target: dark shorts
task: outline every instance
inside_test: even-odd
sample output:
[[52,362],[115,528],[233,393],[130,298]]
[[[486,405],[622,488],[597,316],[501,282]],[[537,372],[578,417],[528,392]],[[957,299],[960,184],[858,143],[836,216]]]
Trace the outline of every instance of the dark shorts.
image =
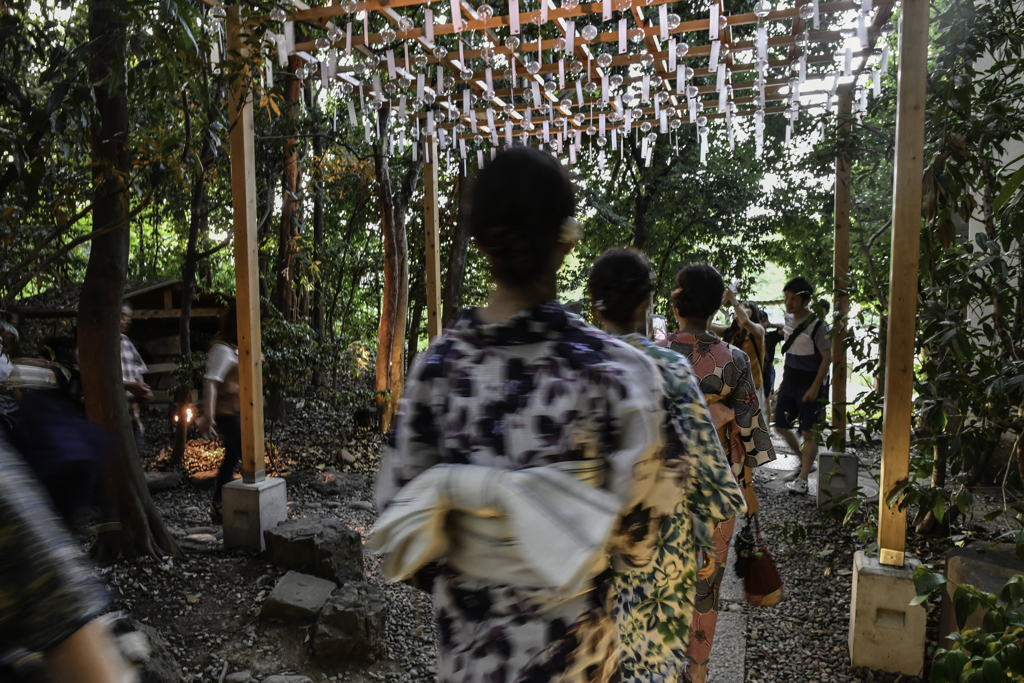
[[825,404],[827,400],[828,382],[824,380],[818,394],[818,400],[813,402],[803,402],[803,396],[812,385],[788,381],[784,378],[776,394],[775,419],[775,426],[780,429],[792,429],[798,417],[799,428],[801,432],[810,432],[822,421]]

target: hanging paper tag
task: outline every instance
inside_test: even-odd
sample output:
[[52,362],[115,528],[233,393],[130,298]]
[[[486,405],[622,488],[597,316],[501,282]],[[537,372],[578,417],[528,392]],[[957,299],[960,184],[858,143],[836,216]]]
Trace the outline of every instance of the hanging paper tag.
[[717,70],[716,91],[720,92],[724,90],[725,86],[725,72],[726,68],[724,63],[718,65]]
[[785,140],[784,144],[788,147],[790,145],[792,132],[792,125],[787,125],[785,133]]
[[512,121],[506,120],[504,125],[505,133],[505,141],[507,146],[511,146],[512,142]]
[[662,111],[660,114],[660,131],[663,135],[668,133],[668,121],[666,112]]
[[719,39],[719,6],[716,2],[709,7],[709,39],[713,41]]
[[434,133],[434,116],[433,111],[428,111],[426,118],[426,134],[430,135]]
[[461,8],[461,0],[451,0],[452,21],[455,32],[461,32],[463,29],[463,20]]
[[574,165],[576,162],[576,150],[575,146],[569,146],[569,161],[570,165]]
[[496,148],[497,143],[498,142],[494,141],[493,144],[491,151],[491,158],[492,162],[495,158],[497,153],[497,146]]
[[494,110],[489,107],[485,110],[486,112],[487,121],[488,125],[488,129],[493,132],[494,128]]
[[599,116],[599,132],[602,137],[605,135],[606,129],[606,115],[602,113]]
[[700,162],[702,165],[706,165],[706,159],[708,151],[708,134],[700,135],[701,139],[700,148]]
[[654,106],[655,117],[656,119],[660,117],[660,104],[656,96],[653,100]]
[[469,116],[470,110],[470,92],[469,88],[463,89],[463,111],[464,115]]
[[812,0],[813,8],[813,26],[816,30],[820,28],[820,15],[819,0]]
[[284,34],[286,50],[287,54],[292,54],[295,50],[295,37],[294,22],[290,21],[286,21],[284,24]]
[[668,56],[668,70],[671,72],[675,72],[677,67],[676,48],[676,41],[674,37],[669,39],[667,48]]
[[873,8],[873,0],[862,0],[861,5],[861,13],[865,16],[869,16]]
[[371,144],[371,128],[368,120],[364,122],[364,134],[366,144]]
[[624,54],[626,51],[627,25],[626,18],[622,17],[619,21],[618,34],[618,48],[619,54]]
[[728,95],[727,91],[723,88],[719,93],[718,108],[719,113],[727,112],[727,107]]
[[757,50],[759,59],[767,59],[767,30],[763,25],[757,28],[756,40]]
[[542,123],[543,139],[545,143],[549,142],[550,138],[549,125],[549,121],[543,121]]
[[642,95],[641,100],[644,102],[648,102],[650,99],[650,78],[649,74],[644,73],[642,78],[642,82],[641,91]]
[[540,7],[540,21],[542,25],[548,23],[548,0],[541,0]]
[[564,90],[565,86],[565,67],[564,60],[560,59],[558,62],[558,68],[559,88]]
[[542,103],[539,84],[536,80],[531,83],[532,87],[533,103],[535,107],[540,107]]
[[460,154],[461,158],[466,159],[466,143],[465,138],[459,138],[459,146]]
[[799,69],[798,76],[801,83],[803,83],[806,79],[806,69],[807,61],[806,54],[802,54],[799,59]]
[[852,48],[846,48],[844,56],[844,66],[843,73],[844,77],[850,76],[852,71]]
[[659,6],[659,22],[660,36],[662,41],[667,41],[669,38],[669,30],[667,18],[668,13],[667,9],[667,5],[663,4]]
[[519,0],[508,0],[508,24],[509,32],[514,36],[519,35]]
[[478,168],[484,168],[484,163],[483,152],[481,149],[477,149],[477,154]]
[[868,40],[868,36],[866,24],[864,15],[858,16],[857,31],[858,38],[862,49],[866,49],[869,47]]
[[721,43],[717,39],[711,43],[708,72],[713,74],[718,68],[718,60],[720,53]]
[[471,130],[474,134],[478,132],[477,119],[476,112],[474,111],[469,114],[470,118]]
[[487,97],[490,98],[493,91],[493,83],[492,68],[488,67],[485,71],[485,79],[487,87]]
[[696,123],[696,116],[695,99],[688,99],[688,108],[690,123]]
[[[403,94],[399,99],[399,110],[398,115],[399,119],[404,119],[406,115],[407,101],[407,96]],[[404,134],[404,128],[403,130],[403,136]],[[404,143],[402,146],[404,147]]]
[[265,86],[268,90],[273,88],[274,83],[273,76],[273,66],[272,61],[269,57],[266,61],[265,72]]
[[389,49],[386,54],[387,67],[389,79],[393,80],[396,78],[395,63],[395,59],[393,50]]
[[880,72],[876,70],[872,72],[872,89],[874,97],[878,98],[881,94],[880,83]]
[[364,46],[368,46],[370,44],[369,35],[368,24],[369,10],[363,10],[363,16],[364,32],[362,37]]
[[610,96],[609,76],[606,73],[601,75],[602,91],[602,101],[604,104],[608,104]]
[[425,79],[424,74],[421,73],[416,75],[416,100],[422,101],[424,93]]
[[612,151],[616,150],[618,145],[617,142],[617,129],[613,128],[610,135],[611,139],[610,146]]
[[441,63],[438,63],[436,70],[436,84],[435,93],[438,97],[443,93],[443,67]]
[[575,21],[567,21],[565,31],[565,51],[567,55],[571,55],[574,51],[575,29]]
[[275,38],[276,47],[277,47],[278,62],[281,68],[286,68],[288,63],[288,51],[286,39],[283,35],[276,35]]
[[434,30],[433,11],[428,8],[424,10],[424,34],[428,43],[432,45],[434,44]]
[[328,56],[329,70],[329,75],[332,80],[337,76],[337,69],[339,62],[339,52],[335,49],[331,49]]
[[577,80],[576,83],[576,89],[578,106],[583,108],[584,104],[584,99],[581,81]]
[[890,50],[889,45],[885,44],[882,49],[882,54],[880,64],[881,75],[887,75]]
[[348,22],[347,25],[346,30],[345,53],[347,56],[351,55],[352,43],[352,22]]
[[629,133],[631,128],[632,122],[632,109],[627,108],[624,113],[624,129],[625,133]]
[[829,95],[834,95],[837,89],[840,76],[839,72],[835,72],[833,75],[833,80],[829,90]]
[[611,20],[612,16],[612,5],[611,0],[603,0],[602,5],[602,20],[607,21]]
[[347,102],[347,106],[349,115],[350,124],[353,126],[357,125],[357,116],[353,100],[349,99]]
[[382,95],[383,91],[380,80],[379,74],[375,72],[372,76],[372,88],[371,93],[375,96]]
[[327,63],[322,61],[319,66],[320,75],[321,83],[322,87],[327,88],[329,84],[329,72]]

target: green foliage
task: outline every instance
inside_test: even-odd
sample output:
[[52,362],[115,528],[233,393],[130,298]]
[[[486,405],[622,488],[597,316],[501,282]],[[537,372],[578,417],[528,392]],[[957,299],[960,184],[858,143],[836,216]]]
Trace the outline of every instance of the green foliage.
[[[934,683],[986,683],[998,681],[1024,682],[1024,576],[1018,574],[1009,579],[997,595],[984,592],[973,586],[954,584],[924,564],[915,568],[914,581],[917,595],[911,604],[924,604],[933,591],[948,584],[956,587],[952,599],[958,632],[949,635],[955,646],[951,649],[938,648],[932,662],[930,680]],[[981,627],[965,629],[967,619],[979,609],[986,610]]]

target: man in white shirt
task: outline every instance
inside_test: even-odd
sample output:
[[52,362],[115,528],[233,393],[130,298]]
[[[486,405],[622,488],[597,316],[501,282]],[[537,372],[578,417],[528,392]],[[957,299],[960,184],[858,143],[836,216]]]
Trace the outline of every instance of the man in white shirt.
[[[809,304],[813,297],[813,287],[804,277],[796,277],[784,286],[786,312],[784,334],[785,342],[781,350],[785,357],[783,379],[777,393],[775,417],[775,430],[801,458],[801,469],[792,474],[792,480],[786,486],[792,494],[806,494],[808,490],[808,479],[817,455],[817,441],[814,429],[822,421],[827,397],[827,378],[832,359],[829,326],[809,309]],[[799,427],[802,444],[792,430],[795,426]]]

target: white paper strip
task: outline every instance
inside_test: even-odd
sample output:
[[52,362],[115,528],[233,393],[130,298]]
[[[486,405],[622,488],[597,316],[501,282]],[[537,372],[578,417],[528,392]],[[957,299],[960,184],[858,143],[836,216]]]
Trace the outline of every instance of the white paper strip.
[[667,5],[663,4],[659,6],[659,22],[660,36],[662,41],[667,41],[669,38],[669,30],[667,18],[668,13],[667,9]]
[[668,133],[668,125],[667,114],[663,110],[660,114],[660,131],[663,135]]
[[535,107],[540,107],[542,103],[539,84],[536,80],[531,83],[532,87],[533,103]]
[[641,93],[641,98],[642,102],[649,102],[650,98],[650,75],[645,73],[642,78]]
[[416,75],[416,97],[418,101],[422,101],[424,93],[425,79],[424,75],[425,74],[421,73]]
[[276,35],[275,38],[276,47],[277,47],[278,62],[281,68],[286,68],[288,64],[288,52],[286,38],[282,35]]
[[487,122],[489,130],[493,131],[495,126],[494,125],[494,110],[489,107],[485,110],[486,114]]
[[766,27],[762,26],[757,28],[756,41],[758,59],[767,59],[767,32]]
[[363,45],[368,47],[370,32],[369,34],[368,23],[369,11],[364,9],[363,14]]
[[873,8],[873,0],[862,0],[861,5],[861,13],[866,16],[870,15]]
[[619,54],[624,54],[626,51],[627,29],[627,21],[624,17],[619,19],[618,36],[618,48]]
[[352,21],[347,23],[346,31],[345,52],[346,56],[350,56],[352,48]]
[[335,49],[331,49],[328,54],[329,74],[330,78],[333,79],[337,76],[337,69],[339,62],[339,52]]
[[706,165],[706,159],[708,151],[708,134],[700,135],[701,139],[700,148],[700,162],[702,165]]
[[574,51],[575,29],[575,21],[567,21],[565,31],[565,53],[570,56]]
[[509,0],[508,4],[509,8],[509,19],[510,33],[517,36],[520,32],[520,18],[519,13],[520,13],[518,0]]
[[545,120],[542,123],[542,127],[543,139],[545,143],[550,142],[549,122]]
[[632,110],[626,107],[624,114],[624,131],[627,135],[630,131],[632,123]]
[[[610,92],[609,77],[607,74],[602,74],[601,79],[602,102],[605,104],[608,104],[610,96]],[[580,105],[582,108],[582,99]]]
[[806,69],[807,59],[806,54],[802,54],[799,59],[799,65],[798,76],[801,83],[805,82],[806,78]]
[[688,105],[689,119],[691,124],[696,124],[696,115],[695,100],[690,98],[688,101]]
[[548,0],[541,0],[540,16],[542,25],[548,23],[548,10],[549,12]]
[[347,106],[349,115],[350,125],[354,126],[357,125],[357,116],[353,100],[349,99],[347,102]]
[[478,132],[477,118],[475,111],[471,111],[469,116],[471,126],[471,130],[474,134]]
[[877,98],[881,96],[880,77],[880,72],[876,70],[872,72],[872,86],[873,96]]
[[265,71],[265,86],[268,90],[273,88],[274,83],[273,76],[273,64],[271,59],[267,58],[266,62]]
[[463,112],[466,117],[470,116],[471,98],[470,88],[463,89]]
[[438,97],[443,93],[443,66],[439,63],[436,69],[436,79],[435,93]]
[[[399,119],[403,119],[406,117],[407,101],[407,96],[404,94],[402,94],[399,99],[399,110],[398,115]],[[404,142],[401,146],[404,147]],[[403,130],[403,137],[404,135],[404,128]]]
[[606,115],[602,113],[599,116],[599,132],[602,137],[606,134]]
[[[461,7],[461,0],[451,0],[452,21],[455,32],[460,32],[464,29]],[[464,151],[462,157],[465,157]]]
[[372,87],[371,92],[375,97],[380,95],[384,92],[382,88],[379,74],[375,72],[372,77]]
[[882,75],[887,75],[888,69],[889,57],[890,49],[888,44],[885,44],[882,49],[882,54],[880,62],[880,69]]
[[684,66],[677,66],[676,71],[676,93],[681,94],[684,92],[685,78],[684,76],[685,68]]
[[490,97],[490,93],[492,93],[494,89],[493,86],[493,81],[492,68],[488,67],[485,71],[485,79],[487,87],[487,96]]
[[328,64],[322,61],[319,68],[320,74],[321,83],[322,87],[327,88],[329,85],[329,73]]
[[435,129],[434,124],[434,116],[433,111],[428,111],[426,118],[426,134],[429,135],[433,134]]
[[728,95],[727,90],[723,89],[719,92],[718,107],[718,112],[722,113],[727,111],[727,107]]
[[603,0],[602,5],[602,20],[607,21],[611,20],[612,16],[612,4],[611,0]]
[[676,71],[677,64],[676,51],[676,41],[674,37],[668,40],[668,70],[672,72]]
[[364,134],[366,144],[371,144],[371,130],[369,120],[364,121]]
[[424,10],[424,34],[427,41],[430,45],[434,45],[434,30],[433,11],[428,8]]
[[788,147],[791,143],[792,131],[792,124],[787,125],[785,133],[785,140],[784,144]]
[[564,90],[565,86],[565,68],[564,59],[560,59],[558,62],[558,68],[559,88]]
[[286,21],[284,24],[284,36],[287,55],[295,52],[295,37],[294,22],[290,21]]
[[857,19],[857,35],[862,49],[866,49],[869,47],[868,40],[868,34],[864,15],[859,15]]
[[466,158],[466,142],[465,138],[459,138],[459,149],[461,158],[464,159]]
[[819,0],[812,0],[813,8],[813,26],[816,30],[820,28],[820,15]]
[[386,55],[387,67],[389,79],[393,80],[396,78],[395,63],[395,59],[393,49],[388,49]]
[[611,133],[611,151],[615,151],[618,146],[618,140],[617,142],[618,136],[617,129],[612,128]]
[[718,72],[717,76],[715,80],[715,92],[722,92],[725,88],[725,64],[718,64]]
[[483,150],[479,149],[478,148],[477,153],[478,168],[482,169],[484,166]]
[[444,128],[439,128],[437,131],[439,143],[439,148],[444,151],[447,147],[447,137],[446,132]]
[[719,39],[719,6],[717,2],[711,5],[709,9],[709,39],[713,41]]
[[577,100],[579,108],[584,106],[584,99],[581,81],[577,80],[576,83]]
[[506,120],[504,125],[505,133],[505,141],[507,146],[512,146],[512,121]]
[[844,61],[843,76],[848,77],[852,74],[852,48],[846,48],[844,56]]

